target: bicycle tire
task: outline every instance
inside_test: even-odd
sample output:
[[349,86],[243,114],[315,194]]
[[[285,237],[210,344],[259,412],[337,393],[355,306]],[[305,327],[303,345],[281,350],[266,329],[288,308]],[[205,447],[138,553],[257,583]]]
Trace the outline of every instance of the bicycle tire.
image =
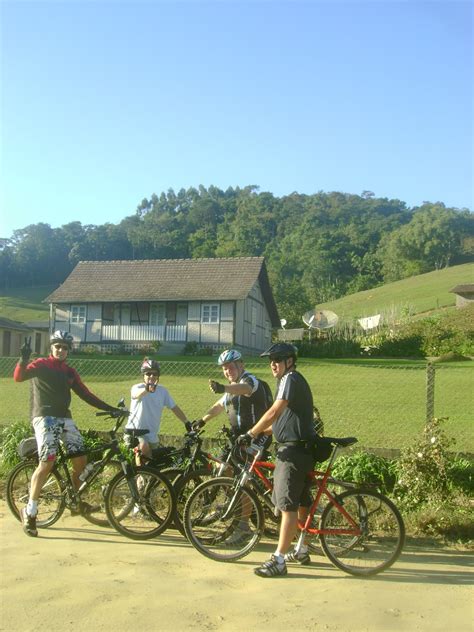
[[105,506],[107,517],[111,525],[120,533],[129,538],[137,540],[144,540],[153,538],[164,532],[174,517],[176,500],[173,488],[167,477],[148,466],[142,466],[133,468],[133,479],[139,496],[137,504],[129,487],[128,475],[122,472],[116,475],[107,486],[105,497]]
[[212,472],[208,469],[199,469],[184,474],[181,472],[179,476],[175,477],[173,484],[176,496],[176,506],[174,520],[174,526],[179,530],[182,535],[185,535],[183,520],[184,508],[189,497],[196,488],[205,481],[210,480],[213,476]]
[[[84,491],[80,493],[80,502],[86,502],[89,506],[88,510],[81,509],[81,516],[94,525],[106,527],[110,526],[105,509],[105,497],[107,486],[114,476],[118,473],[123,472],[121,462],[117,460],[111,460],[103,467],[90,484]],[[89,509],[93,507],[93,512]]]
[[[44,483],[38,502],[37,527],[44,528],[51,526],[60,518],[64,511],[65,507],[65,496],[63,490],[63,485],[60,477],[57,471],[53,469]],[[25,460],[14,467],[8,475],[6,483],[6,495],[7,503],[11,512],[18,521],[21,521],[20,511],[28,503],[30,492],[31,477],[37,467],[38,462],[34,460]]]
[[[353,519],[362,532],[358,535],[334,533],[320,535],[321,546],[328,559],[340,570],[355,576],[370,576],[386,570],[397,560],[403,548],[405,537],[405,529],[403,520],[399,511],[392,501],[378,492],[366,490],[349,490],[338,496],[338,502]],[[327,504],[321,517],[321,529],[351,529],[352,525],[334,504]]]
[[[217,477],[206,481],[197,487],[189,497],[184,510],[183,522],[186,535],[191,544],[203,555],[215,561],[228,562],[235,561],[249,554],[259,542],[264,526],[264,516],[260,501],[256,493],[248,487],[238,488],[235,479],[226,477]],[[239,532],[243,535],[239,541],[233,537],[238,532],[240,525],[246,521],[246,530]],[[230,514],[225,516],[232,499],[234,507]]]

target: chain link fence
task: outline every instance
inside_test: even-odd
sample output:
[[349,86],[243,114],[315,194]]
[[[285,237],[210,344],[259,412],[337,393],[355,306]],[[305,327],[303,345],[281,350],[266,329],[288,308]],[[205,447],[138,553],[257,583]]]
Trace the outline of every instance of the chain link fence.
[[[427,417],[447,417],[444,427],[448,435],[456,439],[455,450],[464,453],[474,453],[474,438],[472,422],[474,415],[473,380],[474,371],[469,362],[462,366],[399,363],[395,362],[367,363],[361,362],[300,359],[298,368],[311,385],[315,403],[319,409],[325,425],[325,433],[330,436],[357,436],[361,447],[370,448],[399,449],[417,442]],[[200,418],[219,398],[208,389],[208,378],[222,380],[222,371],[213,363],[202,361],[164,361],[161,365],[160,383],[168,389],[176,402],[190,419]],[[133,359],[128,360],[71,358],[69,363],[77,369],[87,387],[100,398],[114,405],[122,398],[129,407],[131,386],[139,381],[141,360]],[[0,358],[0,389],[2,405],[0,409],[0,426],[29,418],[29,382],[17,384],[12,379],[16,358]],[[74,420],[82,429],[108,430],[107,422],[100,418],[96,418],[94,410],[73,394],[72,408]],[[263,379],[274,389],[274,381],[267,363],[256,360],[246,362],[246,369]],[[161,431],[164,435],[182,435],[183,426],[169,410],[165,410]],[[215,434],[225,420],[223,415],[206,426],[206,435],[210,437]]]

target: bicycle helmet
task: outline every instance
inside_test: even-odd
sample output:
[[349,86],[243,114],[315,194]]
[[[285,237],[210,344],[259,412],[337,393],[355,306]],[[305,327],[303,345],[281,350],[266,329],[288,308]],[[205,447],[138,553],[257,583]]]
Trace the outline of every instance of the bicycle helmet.
[[281,359],[292,358],[296,361],[297,351],[296,347],[291,344],[283,342],[279,342],[270,346],[269,349],[262,353],[260,357],[281,358]]
[[159,377],[160,373],[160,367],[159,363],[155,360],[150,359],[146,358],[143,362],[141,366],[141,372],[142,374],[146,373],[150,371],[156,372]]
[[51,334],[50,339],[50,344],[58,343],[67,344],[70,350],[73,345],[73,336],[68,332],[61,330],[57,330]]
[[221,366],[227,363],[233,362],[241,360],[242,356],[240,352],[231,348],[230,350],[224,350],[220,355],[217,362],[218,365]]

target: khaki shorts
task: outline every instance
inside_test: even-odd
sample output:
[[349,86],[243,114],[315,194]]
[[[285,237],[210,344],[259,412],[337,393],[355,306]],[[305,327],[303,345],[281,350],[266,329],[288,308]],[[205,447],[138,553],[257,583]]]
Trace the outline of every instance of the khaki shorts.
[[35,417],[32,421],[38,448],[39,461],[54,461],[56,457],[59,443],[61,441],[69,455],[74,456],[75,454],[79,455],[84,452],[84,442],[82,436],[72,420],[68,418],[62,418],[46,416],[47,417]]

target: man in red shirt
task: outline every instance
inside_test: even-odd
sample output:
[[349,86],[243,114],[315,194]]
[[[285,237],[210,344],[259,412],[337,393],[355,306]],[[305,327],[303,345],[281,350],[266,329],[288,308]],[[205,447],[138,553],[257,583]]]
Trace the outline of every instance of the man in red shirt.
[[41,490],[54,465],[59,441],[64,443],[69,454],[78,454],[71,459],[73,472],[72,476],[74,485],[78,488],[80,484],[79,476],[86,465],[87,459],[83,453],[84,447],[83,438],[70,415],[71,389],[87,403],[101,410],[112,411],[116,408],[106,404],[87,389],[75,369],[67,365],[66,360],[74,339],[68,332],[57,330],[50,336],[51,352],[50,356],[29,362],[31,351],[30,341],[26,341],[21,350],[21,357],[14,370],[14,379],[16,383],[31,380],[31,416],[38,447],[39,463],[32,477],[29,502],[21,512],[23,529],[26,534],[33,537],[37,536],[36,518]]

